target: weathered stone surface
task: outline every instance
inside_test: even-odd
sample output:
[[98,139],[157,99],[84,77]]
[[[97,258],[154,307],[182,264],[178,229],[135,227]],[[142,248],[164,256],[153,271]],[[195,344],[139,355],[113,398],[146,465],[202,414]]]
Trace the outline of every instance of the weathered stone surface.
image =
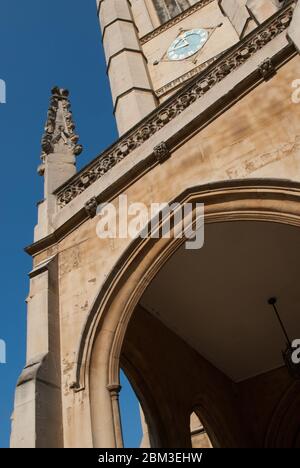
[[99,17],[103,35],[103,42],[106,58],[113,99],[114,110],[120,135],[123,134],[154,109],[156,105],[156,100],[154,95],[152,85],[148,73],[146,60],[141,49],[137,34],[137,29],[133,19],[130,4],[125,0],[102,0],[99,4]]
[[220,4],[223,11],[229,19],[239,36],[241,37],[246,28],[247,24],[251,19],[249,10],[247,10],[247,0],[222,0]]
[[[94,164],[73,180],[60,205],[51,185],[51,206],[39,206],[40,221],[35,244],[30,249],[34,264],[28,301],[28,328],[27,363],[20,379],[16,394],[11,443],[13,447],[59,446],[70,447],[120,447],[122,443],[118,398],[120,364],[126,370],[139,396],[150,430],[149,436],[152,446],[191,447],[189,418],[196,400],[201,402],[202,420],[214,446],[278,446],[284,443],[282,433],[287,432],[287,444],[298,444],[296,415],[299,408],[298,387],[292,383],[284,368],[241,382],[234,382],[179,337],[180,330],[170,330],[159,317],[155,319],[142,309],[139,303],[146,287],[177,250],[179,244],[169,239],[134,241],[130,238],[98,239],[96,232],[98,218],[95,214],[97,200],[110,201],[118,209],[118,194],[126,192],[129,203],[140,202],[150,208],[151,203],[190,200],[205,201],[207,222],[224,223],[237,220],[288,224],[290,229],[300,229],[300,106],[292,102],[292,81],[300,75],[300,59],[285,37],[288,18],[277,17],[264,35],[238,50],[240,59],[233,55],[197,84],[191,82],[186,92],[174,96],[172,105],[155,117],[160,126],[154,128],[153,121],[136,131],[134,148],[130,139],[120,140],[114,150],[114,161],[106,155],[98,167],[102,176],[91,180]],[[219,19],[221,14],[217,2],[210,2],[181,20],[185,28]],[[99,11],[104,28],[120,17],[133,24],[128,8],[129,2],[105,1],[106,10]],[[123,97],[117,110],[125,121],[128,105],[136,118],[140,99],[148,113],[150,106],[148,88],[136,96],[135,91]],[[162,49],[173,36],[178,23],[172,25],[142,44],[144,52],[161,40]],[[127,27],[117,27],[116,43],[106,44],[107,54],[115,53],[126,36],[126,44],[135,47],[133,33],[126,35]],[[74,172],[74,146],[70,150],[45,154],[50,168],[61,158],[63,167],[69,157]],[[148,68],[136,70],[136,76],[127,76],[131,67],[138,68],[138,62],[124,58],[126,79],[141,82]],[[225,42],[228,46],[238,41],[238,35],[227,18],[224,23]],[[148,33],[151,16],[142,18],[146,10],[139,0],[131,5]],[[119,83],[117,76],[111,77],[116,95],[119,89],[126,90],[129,83]],[[288,427],[283,414],[285,409],[292,424]],[[53,149],[53,141],[47,140],[45,150]],[[62,178],[68,175],[61,167],[57,170]],[[222,41],[219,36],[213,46],[218,49]],[[45,231],[42,224],[50,222]]]

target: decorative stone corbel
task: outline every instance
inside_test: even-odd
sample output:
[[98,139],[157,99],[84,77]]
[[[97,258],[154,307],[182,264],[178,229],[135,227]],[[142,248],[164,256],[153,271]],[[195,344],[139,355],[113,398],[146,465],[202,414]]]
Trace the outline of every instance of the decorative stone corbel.
[[98,203],[96,198],[94,197],[92,197],[85,205],[85,210],[88,215],[91,219],[95,217],[97,213]]
[[160,144],[155,147],[154,148],[153,152],[156,160],[161,164],[169,158],[171,154],[169,149],[167,143],[163,141]]
[[258,67],[258,69],[262,76],[266,81],[270,79],[276,74],[276,70],[270,58],[266,58]]

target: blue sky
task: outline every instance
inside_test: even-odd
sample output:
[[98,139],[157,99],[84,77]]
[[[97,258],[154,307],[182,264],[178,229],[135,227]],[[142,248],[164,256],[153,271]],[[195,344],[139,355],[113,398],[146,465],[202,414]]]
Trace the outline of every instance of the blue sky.
[[[29,285],[27,275],[31,268],[31,259],[23,252],[23,248],[32,242],[33,230],[37,217],[36,203],[42,198],[42,179],[35,173],[40,161],[40,144],[49,103],[50,89],[55,85],[69,89],[74,117],[81,143],[85,150],[78,160],[78,168],[83,166],[114,141],[117,137],[101,42],[100,30],[96,13],[96,0],[28,0],[24,2],[13,2],[9,0],[0,0],[0,79],[5,80],[7,87],[7,103],[0,106],[0,120],[1,196],[2,204],[0,240],[1,270],[1,289],[0,338],[7,342],[7,365],[0,365],[0,447],[7,447],[9,442],[10,422],[15,384],[25,361],[26,313],[25,301]],[[136,446],[140,437],[140,429],[137,425],[138,408],[128,384],[123,377],[122,413],[125,429],[125,442],[127,446]]]

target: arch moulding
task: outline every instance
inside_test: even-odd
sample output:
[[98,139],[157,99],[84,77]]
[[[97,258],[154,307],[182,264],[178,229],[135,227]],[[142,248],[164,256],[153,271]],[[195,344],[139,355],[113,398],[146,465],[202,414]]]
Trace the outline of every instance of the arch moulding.
[[[112,404],[111,390],[115,391],[120,385],[119,379],[120,359],[123,342],[130,319],[138,302],[149,284],[158,272],[185,240],[172,238],[172,234],[168,239],[138,238],[134,240],[120,258],[108,276],[92,306],[82,331],[77,356],[77,363],[74,386],[74,390],[87,392],[91,410],[91,424],[95,447],[121,447],[120,428],[116,427],[116,406]],[[300,227],[300,183],[275,179],[250,179],[252,180],[226,181],[189,188],[179,195],[173,202],[183,203],[205,203],[205,223],[244,221],[252,221],[275,222]]]

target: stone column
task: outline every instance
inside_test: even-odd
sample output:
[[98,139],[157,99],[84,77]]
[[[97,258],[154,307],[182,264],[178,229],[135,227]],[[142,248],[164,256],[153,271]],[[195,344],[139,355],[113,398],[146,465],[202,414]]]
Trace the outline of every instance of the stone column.
[[92,428],[93,448],[117,448],[115,425],[115,413],[112,400],[108,382],[108,376],[109,358],[113,335],[109,325],[108,328],[102,327],[98,338],[94,343],[89,366],[89,386]]
[[147,34],[154,30],[156,27],[160,26],[152,1],[153,0],[143,0],[136,2],[132,3],[132,13],[136,24],[138,28],[139,37],[142,37]]
[[27,300],[28,308],[27,333],[27,354],[26,365],[20,377],[16,388],[14,409],[12,421],[11,448],[59,448],[63,446],[63,430],[61,392],[60,351],[59,307],[58,290],[58,271],[57,258],[55,257],[37,266],[30,274],[31,283],[29,295]]
[[139,42],[137,28],[133,19],[129,0],[97,0],[99,18],[102,31],[104,49],[107,63],[107,70],[110,82],[114,108],[119,134],[123,134],[141,120],[155,108],[157,103],[153,90],[148,70],[147,61],[144,55]]
[[119,394],[121,390],[121,386],[119,385],[112,385],[107,387],[110,392],[112,405],[113,417],[115,431],[116,447],[119,448],[123,448],[124,445],[123,440],[123,436],[121,418],[120,413],[119,398]]
[[151,448],[150,440],[149,431],[148,425],[146,421],[145,415],[141,406],[139,404],[141,422],[142,430],[142,439],[141,441],[140,448]]

